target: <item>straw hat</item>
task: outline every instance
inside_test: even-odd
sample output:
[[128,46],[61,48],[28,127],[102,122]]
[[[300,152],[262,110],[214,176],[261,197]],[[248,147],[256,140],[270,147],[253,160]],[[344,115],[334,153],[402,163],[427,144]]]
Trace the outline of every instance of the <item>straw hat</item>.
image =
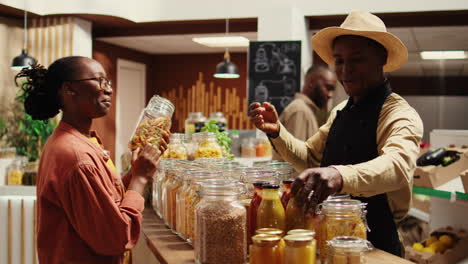
[[362,11],[352,11],[346,18],[344,22],[338,27],[328,27],[321,30],[312,37],[313,50],[328,64],[333,66],[334,60],[332,48],[333,40],[337,37],[343,35],[353,35],[360,36],[372,39],[376,41],[385,47],[388,53],[387,63],[383,67],[384,72],[390,72],[396,70],[405,64],[408,58],[408,50],[399,38],[392,34],[386,31],[386,27],[382,20],[376,16],[368,12]]

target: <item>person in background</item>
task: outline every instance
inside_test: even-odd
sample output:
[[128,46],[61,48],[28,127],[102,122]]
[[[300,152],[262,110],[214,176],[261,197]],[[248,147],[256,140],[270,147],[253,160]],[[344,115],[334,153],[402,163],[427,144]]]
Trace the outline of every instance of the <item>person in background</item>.
[[250,117],[256,126],[268,135],[274,147],[285,160],[292,163],[298,171],[303,171],[294,182],[292,192],[299,204],[313,213],[317,205],[333,193],[348,193],[354,198],[368,204],[366,218],[370,231],[367,235],[368,240],[377,248],[398,256],[402,256],[402,248],[395,222],[401,220],[407,213],[411,204],[413,176],[419,151],[419,146],[423,133],[423,124],[417,112],[400,96],[392,92],[390,84],[383,73],[396,70],[406,63],[409,53],[401,40],[387,31],[384,23],[375,15],[362,11],[353,11],[347,17],[340,27],[329,27],[318,32],[312,39],[314,49],[323,60],[330,65],[334,65],[337,76],[350,98],[333,109],[327,123],[320,128],[318,132],[304,142],[293,137],[279,121],[276,111],[270,103],[252,103],[250,107]]
[[26,97],[24,105],[26,112],[36,120],[47,120],[62,112],[62,119],[46,143],[41,156],[37,178],[37,243],[39,262],[48,264],[77,263],[124,263],[126,252],[135,246],[140,234],[144,201],[142,194],[145,186],[152,176],[157,166],[159,158],[166,148],[169,140],[169,132],[165,131],[159,149],[151,146],[147,146],[134,152],[132,168],[122,179],[118,174],[98,135],[91,129],[93,120],[106,115],[111,106],[112,87],[101,64],[89,58],[76,56],[62,58],[56,61],[47,69],[39,65],[23,69],[15,78],[26,77],[26,83],[21,87]]
[[328,101],[332,98],[337,82],[336,75],[327,66],[319,65],[311,66],[306,73],[304,85],[300,93],[296,93],[294,100],[285,108],[279,118],[280,121],[287,130],[298,139],[305,140],[309,138],[319,130],[317,129],[326,122],[328,111]]
[[[296,93],[294,100],[285,108],[279,118],[280,121],[287,130],[298,139],[305,140],[309,138],[318,131],[319,127],[325,123],[328,115],[328,102],[332,97],[337,81],[335,74],[326,66],[320,65],[316,65],[309,68],[306,73],[303,87],[300,93]],[[283,160],[274,150],[272,160]]]

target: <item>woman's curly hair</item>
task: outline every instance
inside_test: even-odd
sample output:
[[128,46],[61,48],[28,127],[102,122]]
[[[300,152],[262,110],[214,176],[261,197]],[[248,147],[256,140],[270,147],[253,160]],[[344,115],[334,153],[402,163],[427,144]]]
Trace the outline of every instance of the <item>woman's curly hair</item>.
[[18,86],[18,78],[27,78],[20,86],[22,93],[19,97],[23,99],[24,106],[26,111],[34,120],[47,120],[57,115],[61,107],[58,91],[63,82],[72,79],[77,71],[79,65],[77,61],[84,58],[79,56],[72,56],[59,59],[50,65],[49,69],[46,69],[43,65],[36,64],[29,68],[23,68],[15,77],[15,82]]

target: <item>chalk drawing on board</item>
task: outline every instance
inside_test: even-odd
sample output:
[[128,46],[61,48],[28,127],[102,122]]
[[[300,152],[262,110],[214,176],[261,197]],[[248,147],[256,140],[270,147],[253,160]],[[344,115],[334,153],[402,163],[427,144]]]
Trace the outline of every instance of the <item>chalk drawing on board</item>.
[[268,101],[268,97],[269,95],[267,86],[266,86],[261,82],[255,87],[255,91],[254,100],[257,102],[263,102]]
[[256,56],[254,60],[255,64],[255,72],[266,72],[270,71],[270,66],[268,61],[268,57],[265,48],[261,47],[256,51]]
[[[255,72],[260,73],[270,72],[273,69],[275,73],[282,74],[287,74],[296,75],[296,66],[293,60],[288,57],[285,53],[295,49],[294,48],[288,47],[279,47],[273,43],[264,43],[260,45],[255,54],[254,62],[255,62],[254,68]],[[271,59],[268,58],[268,54],[267,50],[270,50],[271,55]],[[284,50],[285,52],[281,51]]]

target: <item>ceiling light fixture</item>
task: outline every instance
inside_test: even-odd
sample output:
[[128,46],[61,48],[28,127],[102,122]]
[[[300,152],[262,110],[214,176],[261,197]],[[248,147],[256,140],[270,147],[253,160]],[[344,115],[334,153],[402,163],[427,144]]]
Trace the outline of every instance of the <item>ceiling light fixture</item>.
[[249,39],[246,38],[242,36],[215,36],[211,37],[198,37],[192,38],[192,41],[202,45],[215,48],[220,47],[248,47],[249,45]]
[[20,55],[15,57],[12,62],[11,69],[16,70],[20,70],[26,67],[30,67],[35,64],[36,64],[36,59],[31,56],[28,55],[27,48],[28,35],[27,32],[27,16],[26,5],[25,3],[24,16],[24,41],[23,48]]
[[460,59],[467,59],[468,55],[466,51],[460,50],[454,50],[450,51],[446,50],[448,51],[424,51],[420,52],[420,55],[423,60],[441,60]]
[[[216,66],[216,70],[214,76],[216,78],[221,78],[228,79],[239,78],[239,74],[237,68],[237,66],[230,61],[230,57],[229,52],[227,46],[225,52],[224,56],[224,60]],[[226,36],[228,35],[229,29],[229,22],[227,18],[226,20]]]

